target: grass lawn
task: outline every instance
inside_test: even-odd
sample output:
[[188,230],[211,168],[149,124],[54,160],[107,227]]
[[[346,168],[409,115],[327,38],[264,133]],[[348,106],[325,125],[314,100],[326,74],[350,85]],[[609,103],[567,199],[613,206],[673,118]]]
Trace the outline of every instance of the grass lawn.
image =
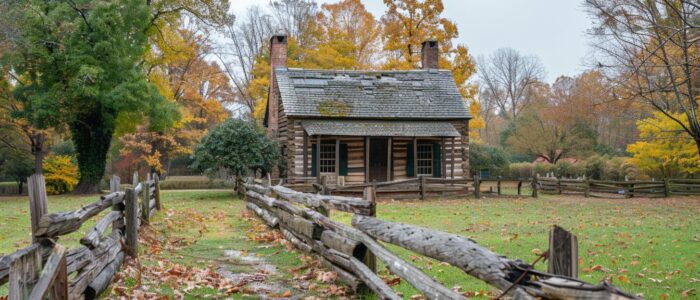
[[[546,250],[548,246],[548,232],[551,225],[557,224],[572,231],[579,237],[579,278],[593,283],[607,278],[624,290],[635,294],[642,293],[646,299],[683,299],[685,291],[691,299],[700,294],[700,199],[687,197],[664,199],[597,199],[572,196],[552,196],[546,195],[536,199],[531,198],[448,200],[385,202],[378,204],[377,215],[380,219],[432,228],[470,237],[497,253],[528,262],[532,262],[540,251]],[[490,287],[480,281],[467,276],[460,270],[420,256],[398,247],[388,246],[391,250],[422,269],[449,288],[458,287],[472,295],[488,293]],[[396,289],[406,296],[418,293],[409,285],[403,281]],[[335,213],[335,219],[350,223],[350,214]],[[546,264],[539,263],[537,269],[546,270]]]
[[[665,199],[619,199],[611,200],[564,196],[544,196],[537,198],[511,198],[455,199],[420,201],[383,201],[378,206],[378,217],[385,220],[413,224],[468,236],[497,253],[531,262],[539,251],[546,251],[549,227],[555,223],[574,232],[579,238],[580,277],[590,283],[608,279],[626,291],[643,294],[648,299],[683,299],[685,291],[691,298],[698,297],[700,288],[700,199],[685,197]],[[297,294],[299,278],[312,269],[305,257],[275,241],[265,241],[270,233],[258,220],[245,213],[245,204],[227,191],[163,191],[163,200],[166,210],[157,214],[142,247],[142,265],[154,269],[165,262],[166,266],[187,266],[191,268],[213,268],[234,273],[252,273],[252,266],[240,257],[226,256],[227,250],[237,250],[245,256],[260,258],[278,269],[267,278]],[[30,243],[27,197],[0,197],[0,253],[7,254]],[[458,287],[472,297],[493,297],[490,287],[454,268],[394,246],[387,246],[393,251],[422,269],[448,287]],[[55,196],[49,198],[49,211],[66,211],[94,201],[96,197]],[[172,285],[157,283],[146,289],[166,295],[179,294]],[[215,289],[197,288],[185,293],[185,299],[217,294]],[[61,238],[62,245],[75,246],[90,223],[78,232]],[[418,293],[404,281],[394,287],[407,298]],[[120,285],[129,290],[137,284],[126,270],[121,276]],[[323,297],[328,287],[310,278],[314,285],[324,287],[305,294]],[[333,218],[349,223],[351,215],[333,212]],[[244,290],[233,298],[255,298]],[[391,277],[380,264],[381,275]],[[538,269],[546,269],[546,264],[539,264]],[[0,288],[0,295],[7,291]]]

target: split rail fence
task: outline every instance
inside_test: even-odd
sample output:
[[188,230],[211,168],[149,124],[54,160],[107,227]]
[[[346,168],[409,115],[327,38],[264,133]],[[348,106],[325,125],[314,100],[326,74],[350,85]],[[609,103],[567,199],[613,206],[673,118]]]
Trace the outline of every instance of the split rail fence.
[[[279,185],[273,186],[248,182],[244,185],[248,209],[260,216],[269,227],[280,229],[285,238],[302,251],[317,256],[327,268],[335,271],[344,282],[356,292],[372,291],[382,299],[402,299],[376,273],[376,259],[380,260],[393,273],[412,285],[429,299],[468,299],[463,295],[444,286],[422,271],[385,248],[381,242],[394,244],[422,255],[450,264],[483,281],[515,299],[639,299],[604,282],[596,285],[576,280],[576,239],[565,231],[554,229],[549,241],[558,240],[556,244],[550,246],[550,256],[560,257],[555,265],[550,261],[550,270],[563,270],[568,276],[533,270],[530,265],[497,254],[466,237],[415,226],[389,222],[376,218],[376,191],[374,186],[365,186],[362,198],[304,193]],[[331,209],[354,214],[351,227],[329,218]],[[557,253],[566,253],[562,257]]]
[[[423,199],[432,195],[439,195],[472,194],[477,197],[490,194],[504,195],[507,188],[510,195],[538,197],[539,193],[552,194],[579,194],[588,197],[601,197],[605,198],[618,197],[624,198],[637,197],[668,197],[674,195],[700,195],[700,179],[666,179],[662,181],[610,181],[579,179],[568,179],[549,177],[519,178],[515,179],[497,178],[482,179],[476,176],[471,179],[453,179],[422,177],[386,182],[377,182],[339,186],[328,186],[322,176],[320,183],[312,183],[313,191],[324,194],[347,195],[356,195],[363,192],[366,187],[373,186],[378,194],[395,198],[404,197]],[[302,189],[309,186],[295,184],[287,186]]]
[[[48,213],[44,176],[36,173],[28,179],[33,244],[6,256],[0,257],[0,286],[9,282],[9,300],[40,299],[94,299],[107,287],[123,262],[125,255],[135,257],[138,252],[138,231],[142,221],[147,221],[161,207],[159,181],[155,174],[143,182],[139,182],[138,174],[134,174],[133,185],[124,191],[119,191],[120,178],[114,175],[110,182],[110,193],[101,197],[96,201],[73,211]],[[84,222],[111,208],[80,240],[81,247],[67,249],[58,243],[59,237],[79,230]]]

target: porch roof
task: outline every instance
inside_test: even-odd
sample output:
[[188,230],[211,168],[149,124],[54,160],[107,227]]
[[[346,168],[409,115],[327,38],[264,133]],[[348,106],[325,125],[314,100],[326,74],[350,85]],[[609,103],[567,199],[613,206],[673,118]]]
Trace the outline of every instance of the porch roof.
[[430,121],[389,121],[367,120],[306,120],[301,123],[308,135],[326,135],[349,136],[384,136],[417,137],[459,137],[460,135],[455,128],[450,122]]

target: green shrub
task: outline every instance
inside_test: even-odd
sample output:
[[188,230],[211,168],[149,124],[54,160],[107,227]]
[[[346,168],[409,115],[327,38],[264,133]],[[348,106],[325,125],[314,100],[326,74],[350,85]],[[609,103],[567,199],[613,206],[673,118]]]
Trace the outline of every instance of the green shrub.
[[534,174],[534,168],[532,163],[522,162],[520,163],[514,163],[510,164],[509,169],[508,176],[506,177],[513,178],[529,178],[533,176]]
[[481,170],[489,169],[492,176],[500,176],[506,174],[508,170],[509,162],[507,153],[502,148],[476,143],[471,143],[469,151],[469,165],[471,174],[479,174]]

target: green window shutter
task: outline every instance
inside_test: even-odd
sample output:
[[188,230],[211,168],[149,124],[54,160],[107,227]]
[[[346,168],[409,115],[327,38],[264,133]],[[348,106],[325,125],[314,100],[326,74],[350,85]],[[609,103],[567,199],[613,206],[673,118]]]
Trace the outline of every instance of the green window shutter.
[[441,164],[442,160],[441,155],[442,153],[441,148],[441,144],[439,143],[433,143],[433,176],[436,177],[440,177],[442,176],[441,171]]
[[414,155],[414,150],[413,143],[408,143],[406,144],[407,150],[406,173],[408,177],[412,177],[415,176]]
[[312,153],[311,172],[311,176],[313,177],[317,176],[317,154],[318,156],[316,144],[312,144]]
[[348,174],[348,145],[346,144],[340,144],[339,153],[339,175],[342,176],[347,176]]

